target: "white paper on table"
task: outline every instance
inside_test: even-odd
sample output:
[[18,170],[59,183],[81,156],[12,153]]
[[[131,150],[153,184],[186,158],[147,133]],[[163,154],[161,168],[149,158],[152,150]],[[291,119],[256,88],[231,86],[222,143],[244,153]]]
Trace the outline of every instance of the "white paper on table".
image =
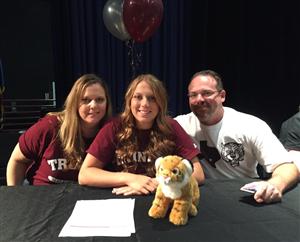
[[58,237],[77,237],[98,236],[102,236],[129,237],[131,233],[135,233],[134,216],[133,212],[135,200],[133,199],[108,199],[104,200],[80,200],[76,202],[75,206],[71,215],[62,229]]

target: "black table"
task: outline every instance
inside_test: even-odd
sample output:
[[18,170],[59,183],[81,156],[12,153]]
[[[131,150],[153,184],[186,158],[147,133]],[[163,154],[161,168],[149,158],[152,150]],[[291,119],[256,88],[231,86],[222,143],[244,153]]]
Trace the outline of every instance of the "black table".
[[147,213],[153,199],[153,195],[147,196],[136,196],[134,213],[136,232],[129,237],[86,237],[82,238],[68,237],[59,238],[58,234],[71,214],[77,200],[124,198],[123,196],[116,196],[111,194],[111,189],[103,189],[81,186],[74,184],[67,184],[47,186],[34,186],[0,187],[0,242],[23,241],[52,241],[113,241],[168,242],[214,241],[219,242],[260,242],[300,242],[300,186],[298,185],[290,191],[285,194],[281,203],[266,205],[260,205],[255,203],[251,195],[238,190],[243,184],[251,180],[206,180],[205,185],[200,187],[201,195],[198,216],[191,218],[186,226],[175,226],[168,222],[168,218],[156,220],[148,217]]

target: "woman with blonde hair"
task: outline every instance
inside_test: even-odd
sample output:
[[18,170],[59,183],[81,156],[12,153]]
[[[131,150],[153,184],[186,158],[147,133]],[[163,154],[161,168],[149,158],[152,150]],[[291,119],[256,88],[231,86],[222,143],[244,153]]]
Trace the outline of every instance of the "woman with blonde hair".
[[99,130],[111,115],[112,111],[111,103],[106,84],[97,76],[93,74],[85,74],[78,79],[74,84],[66,100],[62,111],[49,113],[41,119],[20,136],[19,141],[11,155],[7,168],[7,185],[19,185],[23,184],[25,177],[32,185],[39,185],[61,183],[73,181],[77,182],[79,170],[86,154],[85,151],[96,135]]
[[124,111],[117,117],[108,122],[99,132],[89,149],[80,171],[78,180],[80,184],[93,186],[106,187],[114,187],[113,192],[117,194],[129,195],[138,194],[147,194],[154,191],[157,186],[157,182],[154,178],[155,174],[155,169],[154,162],[158,157],[172,154],[181,156],[192,161],[194,165],[194,174],[200,185],[204,180],[204,174],[198,159],[199,150],[193,144],[191,139],[185,132],[177,122],[167,115],[167,93],[161,81],[151,74],[137,76],[130,84],[125,95],[125,100]]

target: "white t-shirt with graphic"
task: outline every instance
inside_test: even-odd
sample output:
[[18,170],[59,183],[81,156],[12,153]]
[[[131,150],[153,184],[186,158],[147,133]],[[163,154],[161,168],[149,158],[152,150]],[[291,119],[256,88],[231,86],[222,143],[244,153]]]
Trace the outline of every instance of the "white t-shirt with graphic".
[[222,120],[216,124],[211,126],[206,126],[200,123],[198,119],[192,112],[188,114],[178,116],[175,118],[185,130],[190,135],[201,150],[201,156],[205,159],[201,159],[202,164],[206,177],[215,178],[258,177],[256,168],[258,163],[264,167],[265,171],[269,173],[274,171],[277,166],[283,163],[291,162],[287,152],[281,143],[273,133],[269,126],[262,120],[254,116],[240,112],[228,107],[224,107],[224,115]]

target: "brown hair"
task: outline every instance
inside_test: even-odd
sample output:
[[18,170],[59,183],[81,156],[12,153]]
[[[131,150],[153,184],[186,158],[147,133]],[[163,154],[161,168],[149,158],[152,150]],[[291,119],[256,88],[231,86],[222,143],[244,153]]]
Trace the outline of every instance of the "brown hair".
[[81,165],[84,157],[86,148],[83,139],[80,126],[80,117],[78,111],[79,104],[82,97],[87,87],[94,84],[98,84],[104,89],[107,103],[105,116],[102,119],[99,124],[99,129],[103,125],[108,118],[112,116],[112,105],[107,86],[103,80],[97,76],[93,74],[85,74],[78,79],[74,84],[64,103],[64,110],[60,112],[52,113],[48,113],[51,115],[56,115],[61,123],[59,131],[58,136],[61,142],[65,155],[70,163],[69,167],[78,169]]
[[175,144],[172,138],[172,133],[173,131],[169,124],[167,120],[169,116],[167,115],[168,110],[167,103],[167,93],[163,83],[154,76],[150,74],[143,74],[136,77],[129,85],[125,97],[124,111],[120,114],[122,127],[117,134],[117,136],[119,143],[117,150],[118,156],[124,158],[132,156],[135,151],[138,151],[138,147],[135,123],[135,119],[131,111],[131,101],[135,91],[138,84],[143,81],[147,82],[150,86],[152,90],[157,104],[159,108],[158,114],[151,129],[150,136],[150,140],[148,145],[145,151],[145,154],[153,159],[157,158],[159,156],[170,154],[175,150]]
[[195,77],[200,76],[210,76],[216,80],[216,88],[219,92],[220,91],[224,89],[223,86],[223,84],[221,76],[216,72],[211,70],[202,70],[204,71],[197,72],[192,76],[191,80],[193,80]]

